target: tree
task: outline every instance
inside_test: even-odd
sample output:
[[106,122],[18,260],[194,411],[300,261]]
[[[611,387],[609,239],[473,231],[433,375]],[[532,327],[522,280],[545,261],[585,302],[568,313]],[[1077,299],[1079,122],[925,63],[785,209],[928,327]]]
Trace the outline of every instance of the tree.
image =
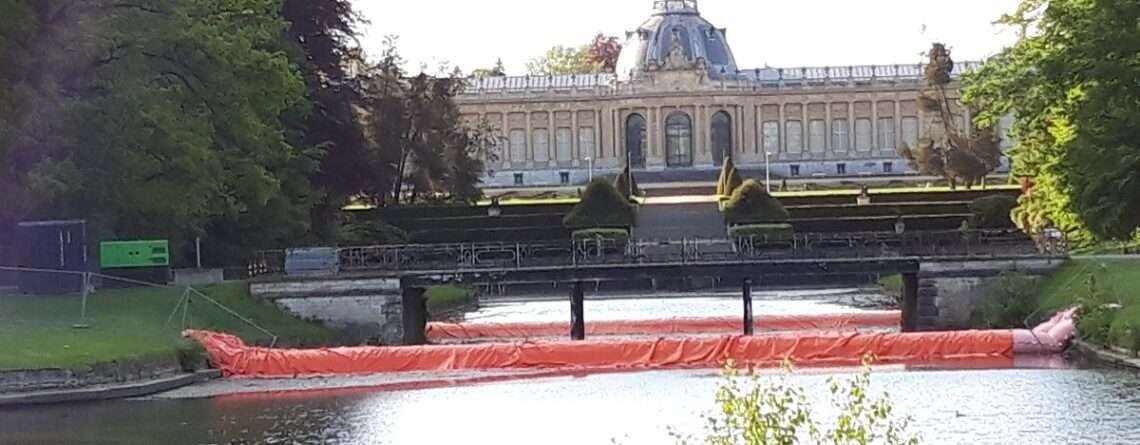
[[579,203],[566,216],[563,222],[566,227],[571,229],[616,228],[628,229],[636,223],[636,214],[633,205],[608,181],[602,178],[595,178],[586,188]]
[[948,95],[948,86],[952,81],[953,61],[949,51],[942,43],[934,43],[928,54],[929,59],[925,72],[927,88],[919,97],[918,102],[928,117],[928,133],[919,139],[915,147],[904,144],[898,150],[901,157],[907,159],[911,168],[929,175],[942,176],[954,189],[960,180],[968,188],[982,180],[1000,164],[1001,157],[1000,140],[991,127],[979,128],[965,121],[961,108]]
[[370,160],[362,126],[355,110],[364,101],[355,74],[345,67],[363,63],[363,57],[354,46],[358,19],[349,0],[284,0],[282,13],[288,23],[287,36],[291,59],[300,69],[306,85],[306,96],[310,105],[308,109],[287,119],[294,144],[303,147],[313,157],[320,156],[320,169],[312,174],[312,185],[318,190],[319,202],[312,211],[313,230],[319,240],[329,241],[335,238],[340,209],[347,201],[363,192],[371,178],[377,175],[391,175],[389,169]]
[[588,46],[587,55],[587,59],[595,66],[600,66],[602,72],[610,73],[615,72],[617,63],[622,47],[617,37],[609,36],[599,33],[594,38],[593,42]]
[[541,57],[533,59],[527,65],[528,73],[532,75],[562,75],[608,73],[614,72],[621,47],[616,37],[607,36],[599,33],[590,44],[578,47],[555,46],[550,49]]
[[1140,35],[1135,26],[1140,17],[1140,4],[1127,0],[1024,0],[1014,13],[1002,17],[1001,23],[1023,30],[1022,37],[1014,46],[1002,51],[965,79],[964,98],[980,105],[975,121],[989,126],[1008,114],[1014,116],[1010,134],[1017,141],[1012,153],[1014,175],[1032,179],[1032,187],[1020,200],[1015,219],[1025,230],[1035,232],[1052,225],[1068,233],[1071,241],[1082,245],[1098,240],[1129,238],[1140,225],[1140,149],[1140,67],[1134,57],[1140,50]]
[[465,82],[457,73],[447,77],[433,77],[422,73],[410,78],[406,76],[394,39],[389,38],[379,63],[368,69],[364,76],[365,92],[362,118],[366,123],[372,158],[384,165],[391,166],[393,174],[389,176],[377,176],[362,193],[378,204],[394,205],[413,203],[421,199],[470,203],[482,196],[479,188],[486,162],[497,160],[498,132],[485,122],[463,122],[454,98],[462,92]]
[[501,77],[507,75],[501,58],[496,60],[494,67],[487,69],[477,69],[472,72],[471,76],[476,78],[489,77]]

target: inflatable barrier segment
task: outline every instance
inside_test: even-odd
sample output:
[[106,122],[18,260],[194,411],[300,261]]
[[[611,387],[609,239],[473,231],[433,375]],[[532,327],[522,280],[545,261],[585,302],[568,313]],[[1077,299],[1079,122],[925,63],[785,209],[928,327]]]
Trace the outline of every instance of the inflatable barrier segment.
[[185,335],[201,343],[214,364],[227,376],[262,377],[268,378],[313,375],[343,375],[396,372],[498,369],[584,369],[607,370],[720,367],[729,359],[748,366],[770,366],[788,359],[800,366],[857,365],[868,352],[885,364],[940,360],[1012,358],[1015,352],[1038,353],[1056,353],[1073,334],[1073,311],[1065,311],[1032,331],[1021,332],[1008,330],[905,333],[828,333],[742,337],[736,336],[631,340],[534,343],[530,342],[402,347],[358,347],[297,350],[251,347],[235,336],[205,331],[185,331]]
[[[586,322],[586,336],[625,335],[713,334],[737,333],[742,330],[742,320],[738,317],[717,317],[713,318],[682,318],[659,320],[613,321]],[[846,330],[877,327],[896,327],[900,325],[901,316],[899,311],[868,311],[842,314],[784,315],[767,315],[754,317],[754,326],[759,331]],[[522,323],[433,323],[427,324],[427,338],[434,340],[456,340],[486,338],[519,338],[564,337],[570,334],[570,322]]]

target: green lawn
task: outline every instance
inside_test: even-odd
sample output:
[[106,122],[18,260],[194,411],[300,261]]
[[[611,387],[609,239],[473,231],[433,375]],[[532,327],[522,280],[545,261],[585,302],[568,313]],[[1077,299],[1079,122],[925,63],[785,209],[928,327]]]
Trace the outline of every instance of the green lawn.
[[428,311],[433,316],[441,315],[447,312],[457,310],[466,306],[472,302],[474,298],[474,292],[469,289],[461,287],[441,285],[432,287],[427,289],[424,295],[427,300]]
[[[1040,304],[1043,311],[1050,312],[1081,303],[1090,301],[1089,275],[1095,277],[1096,288],[1102,293],[1102,298],[1092,300],[1098,303],[1120,304],[1123,309],[1102,316],[1098,314],[1086,314],[1087,322],[1094,326],[1082,326],[1082,332],[1092,329],[1107,333],[1107,341],[1115,345],[1135,349],[1140,348],[1140,259],[1128,260],[1112,260],[1074,259],[1057,271],[1042,287]],[[1105,339],[1092,338],[1088,340],[1105,342]]]
[[[86,321],[80,318],[81,299],[78,295],[50,296],[0,295],[0,369],[68,367],[115,360],[175,356],[182,327],[182,312],[178,311],[169,325],[165,323],[182,295],[182,290],[170,288],[162,289],[140,288],[136,289],[101,289],[89,296]],[[257,323],[280,338],[279,344],[325,344],[333,340],[333,333],[317,324],[299,320],[284,313],[270,303],[260,302],[249,296],[243,283],[233,283],[199,289],[204,293],[235,312]],[[199,297],[191,300],[187,318],[188,324],[192,328],[218,330],[238,335],[248,342],[266,343],[271,337]]]

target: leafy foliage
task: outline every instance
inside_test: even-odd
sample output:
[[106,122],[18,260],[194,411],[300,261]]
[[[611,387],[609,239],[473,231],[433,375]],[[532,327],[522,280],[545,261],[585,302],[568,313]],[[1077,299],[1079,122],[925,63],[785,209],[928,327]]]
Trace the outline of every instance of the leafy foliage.
[[361,221],[341,225],[338,239],[341,243],[358,245],[401,244],[409,241],[409,234],[404,230],[381,221]]
[[944,177],[953,189],[960,181],[969,187],[981,181],[1001,163],[1000,139],[991,127],[979,128],[970,123],[965,123],[971,128],[960,128],[965,120],[961,109],[947,94],[954,63],[948,49],[942,43],[934,43],[928,54],[929,60],[926,66],[925,75],[928,87],[919,97],[918,104],[929,118],[928,133],[919,139],[913,148],[904,143],[898,148],[899,155],[907,160],[911,168],[926,174]]
[[476,78],[489,77],[501,77],[507,75],[501,58],[496,60],[495,65],[489,69],[481,68],[483,69],[476,69],[472,71],[471,76]]
[[1140,129],[1140,66],[1134,60],[1140,49],[1140,35],[1135,26],[1140,17],[1140,3],[1128,0],[1024,0],[1016,11],[1002,18],[1002,23],[1022,29],[1022,36],[1016,45],[1003,51],[965,79],[964,99],[980,106],[976,121],[986,126],[1011,113],[1014,118],[1010,133],[1018,141],[1012,152],[1015,175],[1032,178],[1033,186],[1020,202],[1017,221],[1025,230],[1035,232],[1052,225],[1068,233],[1070,240],[1087,245],[1095,240],[1126,239],[1140,224]]
[[731,194],[744,183],[743,178],[735,166],[731,158],[726,158],[723,165],[717,184],[716,193],[719,196],[726,196]]
[[1032,316],[1036,314],[1038,306],[1039,284],[1038,280],[1025,274],[1013,273],[1003,273],[997,280],[986,292],[986,300],[977,305],[971,314],[971,324],[974,329],[996,329],[1027,328]]
[[779,201],[767,193],[761,185],[752,179],[746,181],[733,192],[729,200],[725,203],[723,211],[724,216],[729,225],[776,223],[782,223],[790,219],[787,211]]
[[[919,443],[918,437],[907,433],[910,418],[896,419],[888,394],[874,398],[870,393],[870,365],[872,359],[867,357],[861,372],[846,382],[831,378],[827,379],[831,405],[838,413],[833,426],[815,417],[807,396],[802,389],[794,387],[782,380],[764,381],[754,374],[750,375],[750,384],[746,386],[740,382],[742,376],[732,363],[726,364],[725,379],[717,391],[716,400],[719,408],[715,414],[706,417],[707,422],[705,437],[699,442],[711,445],[752,445],[771,444],[792,445],[808,439],[813,443],[841,445],[850,444],[882,444],[895,445]],[[685,444],[693,440],[674,435]]]
[[591,43],[580,47],[555,46],[550,49],[542,56],[531,60],[527,65],[528,73],[532,75],[559,75],[604,73],[614,71],[621,48],[617,38],[598,34]]
[[1005,229],[1015,227],[1011,216],[1013,210],[1017,205],[1017,198],[1008,195],[1000,194],[996,194],[976,199],[969,204],[969,208],[974,215],[974,227],[984,229]]
[[635,209],[626,198],[622,196],[610,182],[600,178],[595,178],[586,188],[579,203],[566,216],[563,221],[565,227],[573,229],[608,228],[629,228],[635,225],[636,221]]

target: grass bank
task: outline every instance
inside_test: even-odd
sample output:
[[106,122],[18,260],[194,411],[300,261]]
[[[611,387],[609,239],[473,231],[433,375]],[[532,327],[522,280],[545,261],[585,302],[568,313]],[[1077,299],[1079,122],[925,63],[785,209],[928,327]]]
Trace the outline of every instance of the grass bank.
[[471,305],[475,302],[475,291],[471,289],[461,287],[441,285],[428,288],[425,293],[429,314],[433,317],[445,317],[452,313],[459,311]]
[[1070,261],[1045,282],[1040,291],[1040,307],[1043,312],[1048,313],[1075,305],[1083,305],[1085,309],[1078,324],[1082,338],[1093,343],[1121,347],[1135,351],[1140,349],[1140,259],[1107,260],[1086,258],[1078,258]]
[[[57,367],[73,367],[114,360],[176,358],[181,339],[183,311],[175,312],[172,321],[167,322],[183,294],[181,289],[136,288],[132,289],[102,289],[88,296],[87,319],[81,319],[81,299],[78,295],[38,296],[0,294],[0,369],[23,369]],[[235,312],[253,321],[279,337],[279,343],[295,345],[320,345],[334,341],[334,333],[318,324],[291,317],[269,302],[261,302],[250,297],[244,283],[232,283],[198,289]],[[185,320],[189,327],[222,331],[240,336],[248,342],[266,343],[271,337],[203,299],[192,299]]]

